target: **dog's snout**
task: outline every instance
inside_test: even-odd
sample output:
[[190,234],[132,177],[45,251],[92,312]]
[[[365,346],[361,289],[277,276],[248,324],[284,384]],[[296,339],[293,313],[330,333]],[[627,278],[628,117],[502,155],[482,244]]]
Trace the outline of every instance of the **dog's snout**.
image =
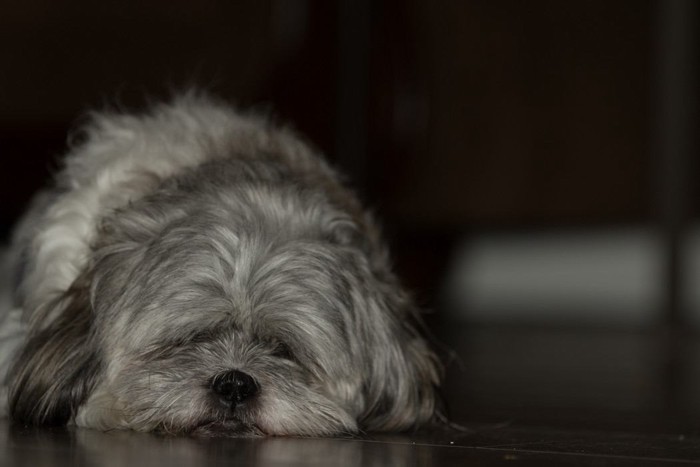
[[222,401],[231,405],[237,405],[256,395],[259,390],[259,386],[253,377],[243,372],[236,370],[231,370],[226,372],[218,374],[212,379],[211,386],[212,391],[219,396]]

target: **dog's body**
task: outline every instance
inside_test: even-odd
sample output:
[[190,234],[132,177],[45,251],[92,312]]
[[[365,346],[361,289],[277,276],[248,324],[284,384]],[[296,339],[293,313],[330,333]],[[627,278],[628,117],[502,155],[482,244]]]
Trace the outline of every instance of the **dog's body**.
[[435,418],[435,388],[439,383],[438,363],[417,330],[420,325],[416,310],[390,270],[385,250],[372,221],[326,163],[289,130],[273,126],[263,118],[243,115],[211,99],[188,95],[143,115],[96,115],[85,131],[86,140],[70,152],[53,188],[39,195],[16,231],[8,262],[16,286],[11,310],[5,310],[1,353],[14,359],[6,378],[10,416],[25,424],[70,424],[101,429],[123,428],[184,433],[219,433],[235,435],[329,435],[368,430],[404,430]]

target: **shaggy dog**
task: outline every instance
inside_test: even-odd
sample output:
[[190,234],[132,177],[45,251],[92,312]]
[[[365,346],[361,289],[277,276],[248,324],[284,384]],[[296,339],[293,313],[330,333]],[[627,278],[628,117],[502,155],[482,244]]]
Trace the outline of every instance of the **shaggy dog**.
[[10,308],[1,310],[6,409],[13,420],[27,424],[71,424],[92,428],[242,436],[269,435],[334,435],[370,431],[404,430],[436,419],[436,387],[440,382],[438,362],[421,335],[418,311],[391,271],[385,248],[373,221],[325,161],[289,129],[273,125],[267,118],[243,114],[213,99],[190,93],[142,114],[93,114],[80,142],[69,153],[53,187],[40,194],[16,230],[6,264],[14,282]]

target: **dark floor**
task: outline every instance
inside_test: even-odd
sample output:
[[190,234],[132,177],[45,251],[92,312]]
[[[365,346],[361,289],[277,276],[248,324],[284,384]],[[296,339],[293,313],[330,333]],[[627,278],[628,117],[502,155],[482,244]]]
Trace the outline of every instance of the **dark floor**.
[[0,424],[0,466],[135,465],[171,466],[208,465],[257,465],[364,466],[547,465],[635,466],[700,463],[700,341],[687,336],[671,336],[648,331],[583,330],[579,329],[479,327],[466,328],[450,326],[436,332],[454,353],[444,392],[454,420],[464,425],[465,431],[435,431],[412,434],[371,436],[360,439],[296,439],[278,438],[254,440],[169,438],[128,432],[101,433],[89,430],[52,429],[38,430],[11,428],[5,423]]

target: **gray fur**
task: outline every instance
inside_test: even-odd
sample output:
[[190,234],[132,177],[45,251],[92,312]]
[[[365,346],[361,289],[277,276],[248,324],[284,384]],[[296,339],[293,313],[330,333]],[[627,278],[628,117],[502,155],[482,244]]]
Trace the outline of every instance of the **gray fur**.
[[[404,430],[435,420],[439,364],[421,335],[418,311],[391,271],[387,254],[372,220],[320,159],[314,157],[292,157],[266,143],[262,148],[230,138],[225,141],[202,142],[203,150],[217,153],[204,161],[161,179],[142,195],[103,213],[82,271],[71,287],[27,321],[33,324],[10,374],[10,413],[17,421],[37,424],[70,423],[102,429],[123,428],[181,433],[244,435],[335,435],[367,430]],[[212,395],[209,380],[230,368],[242,371],[256,379],[261,391],[253,399],[232,409],[221,406]]]

